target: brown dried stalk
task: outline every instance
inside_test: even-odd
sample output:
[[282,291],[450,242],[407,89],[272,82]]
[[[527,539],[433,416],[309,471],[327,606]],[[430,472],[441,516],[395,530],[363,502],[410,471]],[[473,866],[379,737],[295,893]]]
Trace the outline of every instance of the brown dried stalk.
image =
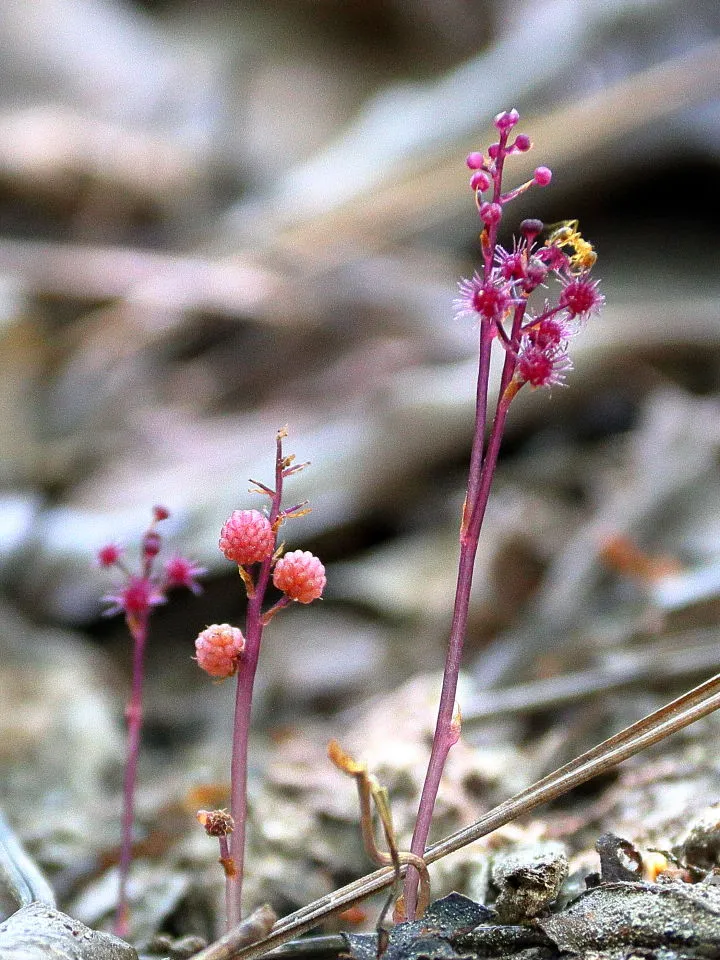
[[[481,838],[544,803],[550,802],[589,780],[610,770],[623,761],[720,708],[720,673],[708,680],[578,757],[496,807],[480,819],[428,848],[423,856],[426,863],[434,862]],[[268,936],[235,954],[236,960],[253,960],[298,935],[316,926],[327,917],[353,906],[369,896],[393,885],[395,874],[393,867],[385,867],[361,878],[323,897],[278,921]],[[227,953],[216,952],[214,944],[196,956],[195,960],[229,960]]]
[[[355,779],[360,803],[360,822],[363,841],[366,852],[372,861],[381,866],[392,865],[395,875],[395,886],[399,884],[402,874],[401,865],[412,865],[418,872],[420,879],[420,891],[417,906],[417,917],[422,916],[430,902],[430,881],[427,866],[423,858],[408,851],[400,851],[397,846],[393,825],[387,789],[381,786],[375,776],[369,774],[365,765],[357,762],[341,748],[336,740],[331,740],[328,746],[328,756],[332,763],[342,771]],[[379,849],[375,840],[372,818],[371,796],[378,813],[389,850],[387,853]],[[404,916],[404,904],[401,897],[396,904],[396,912]]]

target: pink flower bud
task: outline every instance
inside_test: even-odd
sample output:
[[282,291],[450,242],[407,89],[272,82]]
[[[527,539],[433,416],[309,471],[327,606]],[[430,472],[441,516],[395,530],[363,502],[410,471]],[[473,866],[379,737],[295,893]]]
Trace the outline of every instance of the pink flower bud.
[[551,182],[552,176],[552,172],[548,167],[540,166],[534,170],[534,183],[541,187],[547,186]]
[[153,516],[156,521],[161,521],[169,518],[170,514],[169,510],[163,506],[157,504],[153,509]]
[[235,511],[231,515],[222,528],[218,546],[226,558],[240,565],[245,565],[260,562],[271,556],[275,547],[275,535],[268,518],[257,510]]
[[497,129],[501,131],[505,131],[510,129],[517,124],[520,118],[517,109],[512,109],[509,111],[504,111],[496,115],[493,122]]
[[527,240],[529,244],[541,233],[544,228],[542,220],[532,218],[523,220],[520,225],[520,232]]
[[519,134],[516,138],[514,143],[514,147],[520,152],[526,152],[532,148],[532,142],[530,137],[524,134]]
[[481,169],[484,163],[484,158],[482,153],[476,151],[469,154],[466,159],[466,164],[469,169],[476,170]]
[[107,568],[112,566],[118,562],[122,554],[121,548],[117,544],[111,543],[105,545],[98,550],[96,556],[97,562],[100,567]]
[[479,211],[480,217],[486,224],[491,225],[497,224],[502,219],[502,209],[501,204],[486,202],[480,205]]
[[199,666],[212,677],[226,678],[235,674],[238,667],[238,661],[245,647],[245,640],[239,628],[233,627],[228,624],[213,624],[200,633],[195,641],[196,657]]
[[320,560],[308,551],[297,550],[286,554],[277,562],[273,574],[273,581],[276,587],[283,592],[292,600],[306,604],[310,603],[321,596],[326,584],[325,569]]
[[490,187],[491,181],[489,175],[484,171],[480,170],[475,172],[471,178],[470,183],[471,189],[476,190],[485,191]]
[[144,557],[149,559],[157,556],[161,548],[161,536],[155,531],[150,529],[144,536],[142,542],[142,553]]

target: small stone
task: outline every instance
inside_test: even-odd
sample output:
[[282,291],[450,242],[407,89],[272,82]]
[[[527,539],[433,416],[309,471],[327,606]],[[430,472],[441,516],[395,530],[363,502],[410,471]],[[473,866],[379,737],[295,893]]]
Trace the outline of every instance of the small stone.
[[494,906],[499,920],[503,923],[516,923],[537,917],[556,899],[568,872],[568,860],[564,850],[559,844],[542,844],[495,857],[492,868],[492,882],[499,892]]
[[109,934],[95,931],[63,913],[40,902],[34,902],[16,912],[0,925],[0,957],[4,960],[45,960],[49,957],[61,957],[65,960],[139,960],[134,948],[124,941]]

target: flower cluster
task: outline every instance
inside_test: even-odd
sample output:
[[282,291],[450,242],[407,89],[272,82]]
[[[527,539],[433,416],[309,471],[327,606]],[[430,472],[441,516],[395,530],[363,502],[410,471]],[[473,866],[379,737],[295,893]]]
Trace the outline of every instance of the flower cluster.
[[116,568],[123,575],[123,584],[116,592],[102,598],[109,605],[104,613],[107,617],[123,612],[130,623],[146,616],[153,608],[166,602],[168,590],[181,587],[188,589],[194,594],[199,594],[202,589],[197,579],[207,571],[185,557],[176,554],[167,559],[160,570],[156,570],[157,558],[162,546],[162,539],[156,525],[170,516],[169,511],[163,506],[154,506],[152,522],[141,538],[140,555],[140,571],[133,571],[127,566],[123,549],[116,543],[105,544],[96,552],[97,564],[103,568]]
[[[472,172],[470,184],[483,225],[482,242],[484,267],[470,279],[461,281],[455,305],[456,316],[476,318],[503,346],[511,358],[514,392],[525,383],[538,387],[561,384],[572,364],[568,354],[569,343],[584,321],[602,306],[604,298],[598,291],[598,282],[589,277],[597,256],[591,245],[580,234],[577,221],[569,221],[553,229],[543,241],[538,240],[545,229],[539,220],[525,220],[520,226],[520,236],[509,251],[497,243],[497,230],[506,204],[533,186],[547,187],[553,176],[545,166],[536,167],[532,179],[505,193],[502,189],[503,165],[507,157],[528,151],[533,145],[524,133],[511,140],[510,133],[520,119],[517,110],[500,113],[495,119],[499,140],[490,145],[486,153],[472,152],[465,161]],[[546,286],[552,278],[560,283],[560,291],[556,303],[546,301],[535,313],[530,310],[529,299],[538,288]]]
[[[528,135],[511,133],[520,119],[517,110],[499,113],[493,120],[499,136],[484,153],[473,152],[465,160],[471,172],[470,184],[482,225],[481,239],[482,267],[469,279],[461,281],[455,307],[457,316],[475,319],[479,328],[479,355],[475,423],[466,495],[460,525],[460,559],[440,702],[432,747],[411,844],[411,852],[421,858],[426,849],[436,799],[447,755],[459,737],[459,717],[455,702],[471,592],[473,566],[509,409],[514,398],[525,383],[534,388],[561,384],[572,364],[568,352],[569,343],[588,317],[599,310],[605,300],[589,275],[597,257],[590,243],[582,237],[576,220],[563,223],[546,232],[542,222],[533,218],[523,221],[510,250],[498,244],[498,230],[507,204],[533,186],[548,187],[553,176],[546,166],[537,166],[531,179],[506,192],[502,182],[506,159],[530,151],[532,144]],[[404,900],[407,919],[414,920],[417,903],[418,871],[410,868],[405,879]],[[491,357],[496,347],[505,353],[496,398],[490,392]],[[555,303],[540,297],[539,291],[552,281],[559,282],[560,290]]]
[[[228,624],[213,624],[200,633],[195,643],[197,665],[211,676],[221,679],[236,675],[237,681],[231,772],[231,792],[230,815],[220,812],[233,825],[227,831],[225,819],[220,817],[220,827],[207,811],[200,811],[197,818],[211,834],[217,826],[221,853],[220,861],[225,872],[228,929],[240,922],[247,809],[248,747],[254,681],[264,629],[275,614],[293,602],[308,604],[321,597],[326,584],[325,569],[320,560],[308,551],[296,550],[283,555],[283,545],[278,543],[278,530],[288,520],[300,517],[308,512],[304,502],[289,508],[282,507],[284,481],[304,468],[308,464],[294,464],[295,456],[283,454],[283,441],[288,433],[284,427],[276,435],[275,478],[274,488],[252,480],[256,492],[269,498],[267,513],[253,509],[233,511],[221,528],[218,546],[226,558],[236,564],[248,598],[244,633]],[[265,596],[271,582],[283,596],[265,609]]]
[[321,596],[326,584],[325,569],[320,560],[308,551],[297,550],[286,554],[278,562],[273,573],[273,583],[280,590],[292,601],[308,604]]
[[252,510],[234,511],[223,526],[220,534],[219,547],[227,559],[243,566],[261,562],[271,556],[275,548],[275,533],[267,517],[258,511]]
[[123,576],[123,584],[116,592],[103,598],[109,605],[104,614],[123,613],[133,644],[132,687],[126,710],[128,729],[128,749],[123,791],[124,805],[122,821],[122,839],[119,870],[119,891],[114,931],[122,937],[127,933],[129,918],[127,887],[132,855],[132,832],[136,775],[142,723],[142,696],[144,669],[144,651],[148,636],[150,615],[155,607],[166,602],[168,590],[181,586],[196,594],[202,591],[197,579],[206,571],[178,553],[172,556],[157,570],[158,558],[162,548],[162,538],[157,529],[158,524],[169,517],[169,511],[164,506],[154,506],[151,523],[141,538],[139,570],[133,570],[126,564],[123,549],[116,543],[108,543],[97,550],[96,561],[104,569],[116,568]]
[[201,632],[195,641],[196,659],[200,667],[211,676],[223,679],[230,677],[236,673],[239,661],[245,646],[245,639],[239,628],[233,627],[228,624],[213,624]]

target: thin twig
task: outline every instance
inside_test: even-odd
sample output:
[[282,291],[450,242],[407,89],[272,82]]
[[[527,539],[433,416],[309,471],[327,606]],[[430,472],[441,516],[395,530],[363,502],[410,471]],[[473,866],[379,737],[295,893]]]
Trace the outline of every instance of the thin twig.
[[641,682],[676,680],[720,667],[720,655],[715,634],[711,634],[711,642],[693,643],[697,636],[708,636],[707,631],[694,632],[673,638],[673,649],[652,645],[608,659],[593,667],[502,688],[487,690],[463,706],[463,728],[499,717],[546,710],[570,704],[601,693],[621,690]]
[[230,930],[220,939],[194,956],[193,960],[229,960],[237,955],[238,951],[265,936],[271,929],[277,918],[276,914],[270,905],[264,904],[256,909],[244,920]]
[[[720,673],[683,695],[650,714],[573,760],[496,807],[473,824],[454,833],[426,850],[424,858],[427,863],[432,863],[483,837],[544,803],[550,802],[596,776],[605,773],[623,761],[720,708]],[[386,866],[341,888],[280,920],[267,937],[236,954],[236,960],[254,960],[298,935],[316,926],[327,917],[355,905],[367,897],[392,885],[396,871]],[[216,954],[212,945],[194,960],[229,960],[226,954]]]

